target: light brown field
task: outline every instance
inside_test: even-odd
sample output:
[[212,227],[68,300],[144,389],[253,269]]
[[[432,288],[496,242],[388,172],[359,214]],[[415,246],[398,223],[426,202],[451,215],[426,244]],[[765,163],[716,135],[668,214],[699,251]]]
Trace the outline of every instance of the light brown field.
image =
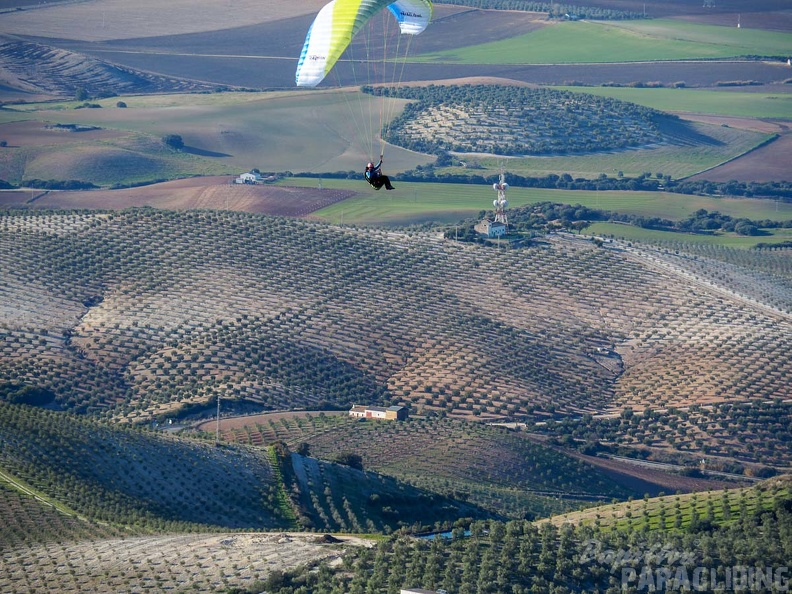
[[[258,423],[262,423],[266,421],[276,421],[282,419],[292,419],[296,417],[304,417],[308,415],[316,416],[320,414],[320,411],[294,411],[288,412],[265,413],[252,415],[239,416],[221,419],[220,424],[221,431],[229,431],[235,429],[243,428],[247,426],[254,426]],[[201,431],[213,431],[216,427],[216,420],[201,423],[195,427]],[[327,416],[336,416],[347,415],[348,411],[321,411]]]
[[33,147],[43,145],[54,145],[71,144],[82,141],[95,141],[121,137],[126,133],[108,129],[74,131],[64,128],[58,128],[41,121],[29,120],[0,124],[0,139],[7,141],[9,147]]
[[185,179],[125,189],[84,191],[51,191],[36,200],[34,205],[44,207],[110,209],[119,209],[147,206],[175,210],[198,209],[218,209],[267,214],[278,216],[303,217],[315,211],[355,195],[352,191],[311,188],[297,188],[260,185],[232,184],[233,176],[214,176]]
[[692,180],[707,180],[717,182],[725,182],[736,180],[764,182],[775,181],[787,181],[792,180],[792,132],[788,128],[775,140],[734,160],[691,177]]
[[211,31],[268,22],[317,12],[326,2],[322,0],[305,0],[297,3],[286,0],[268,0],[264,3],[256,0],[169,0],[165,2],[154,0],[139,0],[133,3],[122,0],[92,0],[87,2],[68,3],[1,14],[0,21],[4,33],[11,34],[89,41],[165,36]]

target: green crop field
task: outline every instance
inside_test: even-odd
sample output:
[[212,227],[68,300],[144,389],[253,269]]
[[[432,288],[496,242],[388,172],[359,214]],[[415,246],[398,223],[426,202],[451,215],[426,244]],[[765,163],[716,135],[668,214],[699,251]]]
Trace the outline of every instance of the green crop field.
[[[304,178],[293,177],[280,181],[281,185],[356,190],[363,194],[315,212],[313,216],[332,223],[365,224],[393,224],[433,218],[439,221],[453,222],[461,218],[477,216],[481,210],[492,210],[491,201],[496,195],[490,186],[482,184],[448,184],[400,182],[396,191],[387,193],[371,190],[361,180]],[[792,204],[765,200],[718,198],[659,192],[598,191],[524,188],[511,186],[507,195],[512,208],[547,201],[568,204],[579,204],[592,208],[650,217],[660,217],[681,220],[700,209],[719,212],[738,218],[785,220],[792,218]]]
[[722,233],[710,235],[703,234],[681,233],[641,228],[630,225],[603,222],[592,224],[585,233],[602,236],[611,236],[628,240],[655,242],[674,242],[718,245],[718,246],[747,249],[755,246],[759,243],[779,243],[792,241],[792,230],[786,229],[775,229],[765,235],[748,237],[730,233]]
[[719,91],[676,88],[586,87],[562,86],[555,88],[576,92],[583,92],[622,100],[669,112],[685,112],[742,117],[792,119],[792,94],[737,91]]
[[[604,173],[612,177],[620,171],[627,177],[634,177],[646,172],[654,174],[659,172],[677,179],[684,178],[709,169],[738,157],[765,142],[770,136],[762,133],[706,124],[692,123],[691,127],[712,140],[707,144],[666,144],[655,147],[593,154],[526,157],[513,158],[493,157],[472,158],[490,174],[497,174],[503,164],[513,173],[528,176],[543,176],[554,173],[569,173],[574,177],[595,178]],[[464,173],[463,169],[448,169],[454,173]]]
[[669,20],[654,20],[647,22],[603,22],[587,21],[558,23],[510,39],[416,56],[415,61],[434,62],[496,64],[540,64],[629,62],[726,58],[748,55],[786,55],[792,45],[792,34],[779,33],[757,30],[701,25]]

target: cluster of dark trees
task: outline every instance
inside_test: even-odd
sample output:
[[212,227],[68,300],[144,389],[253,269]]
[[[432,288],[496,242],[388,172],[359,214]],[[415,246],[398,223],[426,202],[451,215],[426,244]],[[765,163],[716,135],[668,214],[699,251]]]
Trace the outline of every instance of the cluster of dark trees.
[[182,136],[178,134],[169,134],[162,137],[162,142],[167,146],[175,150],[182,150],[184,147],[184,142]]
[[[414,151],[439,155],[446,151],[490,153],[500,155],[555,154],[570,154],[635,147],[663,141],[658,122],[676,117],[650,108],[612,98],[541,88],[507,87],[496,85],[468,85],[448,86],[430,85],[425,87],[363,87],[363,92],[413,100],[389,126],[384,135],[388,142]],[[442,106],[453,107],[468,114],[464,123],[442,136],[426,134],[422,127],[416,130],[415,121],[422,117],[432,117],[432,111]]]
[[[543,202],[510,210],[509,220],[510,226],[513,230],[523,233],[534,231],[547,232],[554,228],[582,230],[592,221],[617,221],[645,228],[688,233],[711,233],[715,231],[735,232],[741,235],[752,236],[761,234],[761,229],[774,228],[792,228],[792,220],[783,221],[765,220],[756,221],[745,218],[736,218],[716,212],[710,212],[701,208],[686,219],[679,221],[593,209],[580,205],[572,205],[549,202]],[[455,238],[461,241],[480,241],[480,236],[473,228],[476,222],[485,216],[486,212],[482,211],[477,221],[468,221],[460,227],[446,231],[446,238]]]
[[745,218],[735,218],[715,211],[711,212],[701,208],[686,219],[679,221],[675,221],[654,217],[646,217],[608,212],[610,220],[622,221],[645,228],[692,233],[711,233],[715,231],[735,232],[740,235],[751,236],[759,235],[762,228],[792,228],[792,220],[778,221],[766,219],[757,221]]
[[56,180],[52,179],[48,180],[33,179],[24,181],[21,185],[26,187],[42,189],[73,190],[92,189],[100,187],[92,183],[78,180]]
[[47,389],[15,382],[4,382],[0,384],[0,400],[15,404],[25,404],[33,406],[41,406],[46,405],[54,401],[55,397],[54,393]]
[[575,19],[620,20],[647,18],[644,13],[616,10],[598,7],[581,6],[568,4],[551,3],[528,0],[448,0],[447,4],[466,6],[495,10],[515,10],[531,12],[546,12],[550,18],[563,18],[567,15]]

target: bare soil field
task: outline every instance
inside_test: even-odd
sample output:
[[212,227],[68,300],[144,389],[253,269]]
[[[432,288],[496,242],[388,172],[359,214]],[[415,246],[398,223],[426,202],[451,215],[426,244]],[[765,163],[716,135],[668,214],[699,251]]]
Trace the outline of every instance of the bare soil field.
[[681,20],[706,24],[726,26],[736,26],[738,20],[737,14],[742,27],[779,31],[792,31],[792,11],[789,3],[784,0],[756,0],[747,5],[736,0],[718,0],[713,7],[705,7],[703,2],[691,2],[687,0],[650,0],[646,2],[639,0],[603,0],[596,2],[596,5],[613,9],[646,14],[653,18],[677,18]]
[[783,134],[789,131],[789,123],[781,121],[771,120],[766,120],[753,118],[715,115],[697,114],[681,112],[675,112],[680,117],[686,120],[736,128],[761,132],[771,134]]
[[683,119],[730,127],[776,134],[780,135],[777,139],[732,161],[690,177],[691,180],[706,180],[720,182],[727,182],[732,180],[765,182],[770,181],[786,181],[792,179],[792,160],[789,156],[792,152],[792,131],[788,122],[723,116],[715,116],[679,113]]
[[30,191],[22,191],[12,190],[10,191],[0,191],[0,206],[19,205],[23,204],[31,199],[35,194]]
[[91,141],[104,140],[126,136],[126,133],[107,129],[91,129],[75,130],[64,127],[58,127],[38,121],[30,120],[0,124],[0,139],[5,140],[9,147],[24,147],[46,145],[72,144],[77,141]]
[[[299,411],[275,413],[266,413],[233,417],[221,419],[220,424],[221,431],[232,430],[263,423],[270,420],[275,421],[282,419],[292,419],[296,417],[305,418],[307,415],[316,416],[322,413],[327,416],[338,416],[347,415],[348,411],[342,411],[333,410],[329,411]],[[201,431],[213,431],[216,427],[216,419],[198,424],[195,428]]]
[[133,3],[122,0],[92,0],[85,2],[65,3],[52,6],[34,7],[0,15],[3,32],[10,34],[69,39],[100,40],[151,37],[233,28],[242,23],[257,23],[274,21],[302,14],[315,14],[326,2],[322,0],[307,0],[297,3],[286,0],[268,0],[264,3],[254,0],[236,0],[224,2],[184,0],[170,0],[166,2],[155,0],[139,0]]
[[219,209],[293,217],[305,217],[315,211],[353,196],[355,192],[342,190],[280,187],[261,185],[231,184],[232,177],[217,176],[192,178],[133,188],[113,190],[79,191],[52,191],[35,200],[35,205],[44,207],[118,209],[146,206],[168,209]]
[[678,19],[698,23],[734,27],[739,22],[741,27],[766,30],[770,31],[789,32],[792,28],[792,13],[787,2],[784,10],[757,12],[751,11],[734,13],[738,10],[735,6],[728,12],[716,12],[680,17]]
[[730,488],[734,487],[734,483],[725,481],[701,478],[686,477],[622,461],[589,456],[566,450],[562,450],[567,454],[591,464],[603,470],[617,482],[637,490],[644,489],[652,495],[657,495],[661,492],[691,492]]
[[759,182],[792,180],[792,133],[787,126],[783,125],[786,130],[775,140],[734,160],[691,177],[692,180],[708,180],[718,182],[727,182],[731,180],[750,180]]

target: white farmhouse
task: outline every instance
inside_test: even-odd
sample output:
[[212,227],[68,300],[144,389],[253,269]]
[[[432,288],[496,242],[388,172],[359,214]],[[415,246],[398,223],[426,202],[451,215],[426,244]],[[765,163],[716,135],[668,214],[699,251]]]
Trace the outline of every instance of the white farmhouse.
[[234,181],[235,184],[258,184],[264,182],[260,174],[261,173],[250,171],[252,172],[243,173],[238,176]]

